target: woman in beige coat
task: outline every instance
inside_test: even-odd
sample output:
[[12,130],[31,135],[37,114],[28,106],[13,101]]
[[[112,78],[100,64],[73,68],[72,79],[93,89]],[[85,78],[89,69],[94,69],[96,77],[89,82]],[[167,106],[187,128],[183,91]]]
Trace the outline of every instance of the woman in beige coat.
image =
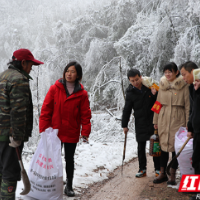
[[175,63],[171,62],[165,66],[163,70],[164,76],[160,79],[159,90],[157,98],[157,101],[161,103],[162,107],[159,114],[154,114],[153,124],[155,129],[158,129],[158,133],[160,141],[161,148],[160,167],[161,165],[160,171],[160,175],[152,182],[157,183],[161,183],[168,180],[167,184],[176,185],[175,179],[175,175],[178,164],[177,159],[172,166],[170,170],[171,176],[169,182],[167,177],[166,172],[167,163],[169,159],[169,152],[172,152],[172,157],[176,156],[175,155],[174,143],[175,139],[175,134],[180,127],[186,127],[189,115],[189,109],[190,105],[189,98],[189,90],[188,86],[181,76]]

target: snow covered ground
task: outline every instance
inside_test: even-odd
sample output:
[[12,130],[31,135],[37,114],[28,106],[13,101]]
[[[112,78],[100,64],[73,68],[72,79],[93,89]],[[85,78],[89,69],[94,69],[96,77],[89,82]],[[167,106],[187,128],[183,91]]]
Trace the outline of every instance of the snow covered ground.
[[[76,149],[75,156],[75,162],[74,187],[76,192],[80,191],[83,188],[87,188],[89,184],[107,179],[108,174],[122,164],[122,158],[124,143],[124,135],[123,131],[121,127],[121,122],[112,117],[107,113],[99,112],[93,112],[92,117],[92,131],[89,139],[89,144],[79,142]],[[131,159],[137,156],[137,143],[135,139],[134,126],[129,126],[130,130],[127,139],[126,155],[125,162],[127,162]],[[30,163],[33,153],[23,154],[23,162],[26,169],[28,173]],[[20,182],[18,182],[16,194],[17,199],[27,199],[19,193],[23,190],[23,184],[21,180]],[[62,152],[63,168],[63,181],[66,177],[65,171],[64,156]],[[37,147],[37,144],[30,149],[24,149],[24,151],[34,152]],[[119,118],[121,118],[121,112],[115,112],[115,115]],[[132,117],[129,121],[133,121]],[[149,145],[147,143],[147,150]],[[133,122],[129,124],[134,124]]]

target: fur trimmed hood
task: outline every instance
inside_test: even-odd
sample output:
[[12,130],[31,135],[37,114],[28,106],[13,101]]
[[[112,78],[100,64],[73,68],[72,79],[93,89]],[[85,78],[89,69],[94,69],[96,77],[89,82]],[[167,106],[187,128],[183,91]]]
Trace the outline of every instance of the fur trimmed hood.
[[161,77],[159,85],[159,88],[162,90],[167,90],[171,89],[180,90],[187,84],[183,79],[184,78],[180,75],[172,82],[167,81],[166,77],[165,76]]

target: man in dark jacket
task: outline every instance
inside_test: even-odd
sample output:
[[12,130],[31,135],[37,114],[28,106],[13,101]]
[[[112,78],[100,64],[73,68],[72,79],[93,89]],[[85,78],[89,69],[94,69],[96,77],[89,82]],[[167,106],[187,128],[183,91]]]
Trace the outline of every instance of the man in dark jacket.
[[24,141],[28,141],[32,131],[33,125],[33,107],[31,93],[29,85],[29,80],[32,79],[29,75],[33,65],[39,65],[43,63],[35,59],[32,54],[28,49],[19,49],[13,53],[12,61],[8,64],[9,68],[0,74],[0,199],[15,199],[15,193],[17,181],[21,179],[20,171],[20,167],[17,156],[15,148],[18,147],[22,153],[22,150],[24,145]]
[[[151,111],[151,109],[155,102],[156,101],[157,93],[155,89],[150,89],[143,85],[142,82],[142,78],[139,71],[136,69],[130,69],[127,74],[130,84],[126,91],[126,97],[125,104],[123,112],[122,121],[122,126],[125,134],[127,134],[128,130],[128,124],[132,109],[134,110],[135,124],[136,139],[138,143],[138,151],[139,169],[138,173],[136,175],[138,178],[146,176],[146,167],[147,163],[146,156],[146,141],[149,140],[151,135],[153,135],[154,131],[153,122],[152,124],[153,118],[153,111]],[[155,170],[155,175],[157,176],[159,175],[160,167],[160,158],[158,157],[153,157],[154,164]]]
[[[188,129],[188,133],[187,136],[189,137],[193,137],[193,146],[192,165],[196,174],[200,175],[200,155],[199,157],[200,149],[200,80],[196,80],[194,84],[193,85],[194,79],[193,74],[193,70],[198,68],[198,66],[193,62],[189,61],[181,65],[180,70],[184,80],[189,84],[190,84],[189,88],[190,94],[190,113],[189,120],[187,125]],[[192,197],[191,196],[191,200],[199,199],[200,195],[199,194]]]

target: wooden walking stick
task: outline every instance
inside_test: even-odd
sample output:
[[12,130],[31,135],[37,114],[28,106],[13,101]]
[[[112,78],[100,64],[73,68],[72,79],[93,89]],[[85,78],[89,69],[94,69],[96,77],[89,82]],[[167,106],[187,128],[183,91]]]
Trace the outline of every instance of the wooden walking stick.
[[166,169],[167,174],[170,176],[171,175],[170,170],[170,169],[172,165],[176,159],[180,154],[188,142],[191,138],[192,137],[188,137],[187,139],[182,146],[179,151],[172,159],[168,165]]
[[24,190],[19,194],[24,195],[25,195],[29,193],[31,188],[29,179],[25,169],[24,168],[21,157],[21,153],[20,152],[19,147],[14,148],[16,149],[16,151],[18,158],[21,170],[21,175],[24,186]]
[[122,168],[121,173],[123,176],[123,163],[125,158],[126,146],[127,137],[127,133],[125,133],[124,147],[123,152],[122,164]]

